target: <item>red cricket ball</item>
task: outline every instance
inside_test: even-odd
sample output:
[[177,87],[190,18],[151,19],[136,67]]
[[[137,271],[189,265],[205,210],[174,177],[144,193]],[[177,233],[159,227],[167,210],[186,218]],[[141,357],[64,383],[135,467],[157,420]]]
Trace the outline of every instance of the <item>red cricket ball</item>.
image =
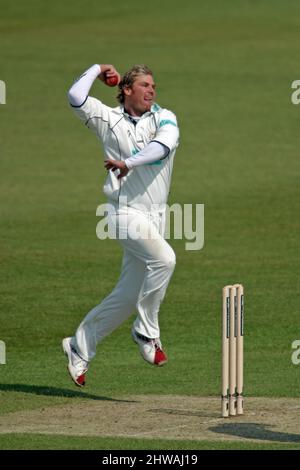
[[119,74],[113,76],[106,78],[105,79],[106,86],[107,85],[111,87],[117,86],[119,83],[121,78]]

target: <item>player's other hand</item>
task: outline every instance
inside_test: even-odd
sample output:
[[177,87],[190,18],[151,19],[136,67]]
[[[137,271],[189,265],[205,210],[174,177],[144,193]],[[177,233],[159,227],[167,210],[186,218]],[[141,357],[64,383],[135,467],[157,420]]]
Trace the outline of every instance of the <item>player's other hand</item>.
[[110,170],[114,171],[113,172],[117,170],[120,170],[120,172],[117,178],[120,179],[128,174],[129,170],[125,164],[125,162],[121,161],[114,160],[107,158],[104,163],[105,168],[109,171]]

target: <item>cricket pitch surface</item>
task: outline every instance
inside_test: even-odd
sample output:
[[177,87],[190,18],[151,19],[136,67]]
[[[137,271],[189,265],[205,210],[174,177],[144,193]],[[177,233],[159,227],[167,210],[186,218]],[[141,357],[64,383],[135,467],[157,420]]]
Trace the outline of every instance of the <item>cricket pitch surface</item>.
[[9,413],[0,417],[0,433],[35,433],[78,436],[119,437],[183,440],[240,441],[300,443],[300,398],[281,398],[249,397],[245,398],[245,415],[237,417],[225,418],[220,417],[220,397],[215,397],[138,395],[94,400],[87,400],[66,405]]

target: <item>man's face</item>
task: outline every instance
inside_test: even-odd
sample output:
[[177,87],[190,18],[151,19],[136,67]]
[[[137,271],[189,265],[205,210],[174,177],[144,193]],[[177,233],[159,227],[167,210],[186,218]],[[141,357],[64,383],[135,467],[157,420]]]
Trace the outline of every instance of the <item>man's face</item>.
[[151,107],[154,102],[156,96],[155,85],[152,75],[139,75],[134,82],[132,86],[125,89],[125,107],[133,110],[137,115],[141,115],[147,111],[150,111]]

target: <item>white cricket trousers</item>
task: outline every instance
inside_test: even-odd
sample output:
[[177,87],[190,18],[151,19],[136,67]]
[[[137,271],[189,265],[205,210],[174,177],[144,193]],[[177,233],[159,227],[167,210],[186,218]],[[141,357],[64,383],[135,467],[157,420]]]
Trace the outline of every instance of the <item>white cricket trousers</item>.
[[[160,332],[158,318],[159,309],[175,267],[175,254],[173,250],[163,237],[165,226],[165,214],[161,212],[144,213],[127,207],[118,210],[108,216],[110,226],[116,230],[118,240],[124,249],[121,275],[117,284],[111,293],[98,305],[89,312],[79,326],[73,339],[74,345],[82,359],[89,361],[95,356],[97,344],[101,341],[127,319],[136,310],[137,316],[133,326],[137,332],[149,338],[160,338]],[[137,230],[143,236],[137,237]]]

